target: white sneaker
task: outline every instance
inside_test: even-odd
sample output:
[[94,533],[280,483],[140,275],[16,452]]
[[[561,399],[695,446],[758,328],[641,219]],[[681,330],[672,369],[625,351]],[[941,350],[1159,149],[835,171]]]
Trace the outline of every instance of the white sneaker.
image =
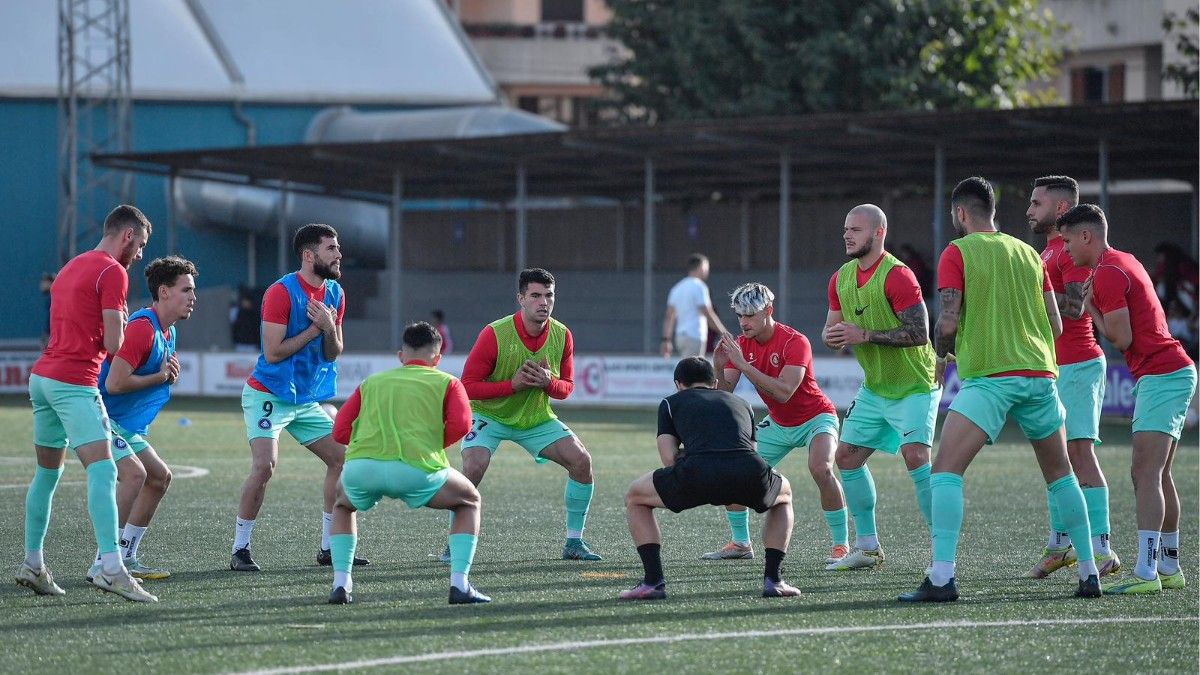
[[15,576],[15,580],[18,585],[29,588],[39,595],[47,595],[60,596],[65,595],[65,591],[55,583],[48,566],[44,565],[40,571],[35,571],[27,564],[23,562],[19,567]]
[[94,578],[102,571],[102,563],[98,561],[93,563],[86,574],[85,578],[88,583],[93,583]]
[[871,551],[867,551],[855,548],[850,554],[840,560],[826,566],[826,570],[833,571],[840,571],[877,568],[883,565],[885,557],[881,547]]
[[143,590],[139,582],[130,575],[123,567],[117,574],[109,575],[102,570],[93,577],[92,584],[101,590],[117,594],[131,601],[140,602],[158,602],[158,597]]

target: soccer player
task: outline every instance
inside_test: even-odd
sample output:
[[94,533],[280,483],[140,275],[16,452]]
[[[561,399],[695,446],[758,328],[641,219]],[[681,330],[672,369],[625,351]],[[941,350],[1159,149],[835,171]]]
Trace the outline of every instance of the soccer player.
[[678,362],[673,374],[677,392],[663,400],[658,407],[657,446],[664,468],[642,475],[632,483],[626,495],[626,513],[630,531],[645,570],[642,582],[618,596],[624,600],[655,600],[667,597],[661,558],[661,535],[653,513],[654,508],[667,508],[676,513],[705,504],[721,505],[743,504],[767,514],[762,534],[766,557],[762,595],[766,597],[799,597],[800,591],[781,580],[781,566],[790,539],[793,522],[790,483],[756,454],[753,411],[747,402],[736,395],[717,389],[713,366],[703,357],[687,357]]
[[935,356],[928,337],[928,318],[919,283],[913,272],[884,248],[888,222],[883,211],[874,205],[866,204],[854,207],[846,216],[843,236],[847,254],[852,258],[830,278],[828,289],[829,308],[823,338],[825,345],[837,351],[851,345],[866,377],[842,422],[841,437],[835,455],[849,511],[854,521],[856,537],[854,551],[826,568],[832,570],[868,569],[881,565],[886,558],[878,540],[875,518],[876,488],[866,460],[877,450],[902,457],[915,488],[917,502],[927,529],[930,523],[930,452],[942,392],[934,377]]
[[680,356],[703,356],[706,351],[709,326],[720,333],[726,332],[712,305],[708,287],[705,281],[708,277],[710,265],[707,257],[699,253],[694,253],[687,259],[687,275],[673,286],[669,292],[663,323],[663,334],[660,351],[665,358],[669,358],[673,347],[677,350]]
[[[718,388],[731,393],[744,374],[755,387],[770,413],[758,424],[758,453],[773,469],[796,447],[809,447],[808,469],[820,493],[820,502],[832,537],[832,552],[824,564],[829,565],[845,557],[849,551],[845,503],[841,487],[833,471],[833,460],[838,434],[838,421],[835,407],[818,387],[813,371],[811,346],[807,337],[789,326],[775,321],[773,314],[774,295],[768,287],[759,283],[747,283],[735,289],[731,295],[731,305],[738,317],[742,335],[736,339],[724,334],[714,354]],[[727,508],[732,540],[720,550],[704,554],[703,559],[753,558],[753,550],[750,544],[745,504]]]
[[[1035,180],[1026,216],[1032,232],[1047,236],[1047,244],[1041,256],[1057,301],[1063,325],[1062,333],[1055,341],[1055,351],[1059,374],[1056,387],[1066,414],[1067,450],[1072,469],[1081,486],[1087,507],[1093,551],[1101,577],[1118,572],[1121,566],[1120,560],[1111,550],[1107,483],[1095,453],[1095,443],[1099,442],[1099,424],[1107,372],[1106,359],[1094,336],[1091,318],[1083,308],[1083,287],[1090,274],[1089,268],[1075,265],[1065,248],[1055,225],[1057,218],[1078,204],[1078,184],[1068,176],[1046,176]],[[1061,525],[1055,500],[1047,493],[1051,529],[1042,557],[1025,576],[1031,578],[1044,578],[1058,569],[1076,564],[1077,555]]]
[[1180,502],[1172,474],[1173,460],[1188,408],[1196,386],[1196,369],[1178,341],[1168,333],[1165,315],[1147,272],[1134,256],[1111,247],[1107,241],[1108,224],[1104,212],[1096,205],[1082,204],[1064,213],[1057,222],[1067,250],[1076,264],[1095,270],[1084,288],[1084,307],[1103,336],[1121,351],[1135,379],[1133,433],[1132,477],[1135,490],[1138,537],[1138,557],[1132,576],[1106,587],[1104,592],[1120,594],[1151,593],[1185,587],[1185,580],[1178,561]]
[[[292,245],[301,262],[300,270],[284,276],[265,291],[262,310],[262,351],[253,372],[244,387],[241,401],[252,457],[252,469],[242,489],[229,569],[236,571],[259,571],[261,567],[252,560],[250,548],[253,528],[278,458],[278,440],[283,428],[326,464],[321,544],[316,558],[319,565],[331,565],[329,530],[345,448],[332,438],[333,422],[318,403],[336,395],[337,358],[343,350],[341,325],[346,302],[339,284],[341,253],[335,229],[325,224],[309,224],[298,229]],[[368,564],[367,560],[355,558],[355,564]]]
[[475,486],[449,464],[444,448],[458,442],[471,428],[470,402],[459,379],[435,369],[440,360],[441,337],[436,329],[425,321],[406,326],[399,356],[403,366],[367,377],[338,412],[333,438],[348,447],[334,512],[331,540],[334,576],[329,604],[352,603],[352,562],[357,541],[355,511],[369,511],[384,497],[402,500],[411,508],[449,509],[454,517],[449,537],[451,568],[450,604],[490,603],[491,598],[478,592],[467,579],[479,535],[480,496]]
[[565,488],[566,536],[562,559],[601,560],[582,537],[594,489],[591,457],[574,433],[557,418],[549,403],[549,399],[564,400],[573,390],[573,337],[565,325],[551,317],[555,302],[555,279],[551,273],[539,267],[520,272],[517,299],[520,311],[492,322],[480,332],[464,366],[462,380],[473,409],[472,428],[462,442],[463,473],[478,487],[501,441],[509,440],[523,447],[539,465],[551,461],[567,469],[568,477]]
[[[146,566],[138,558],[138,549],[152,518],[173,478],[170,470],[146,439],[150,425],[171,397],[171,388],[180,373],[175,350],[176,322],[189,318],[194,308],[197,270],[192,262],[174,255],[152,261],[144,269],[153,304],[130,315],[120,351],[101,365],[100,392],[110,418],[113,436],[113,456],[118,472],[117,501],[118,521],[123,528],[120,542],[123,561],[130,574],[140,579],[165,579],[171,575],[168,570]],[[102,569],[99,555],[86,576],[90,582]]]
[[941,306],[936,335],[936,379],[941,384],[948,355],[955,354],[962,385],[945,419],[931,477],[932,564],[918,589],[897,598],[904,602],[946,602],[958,600],[954,566],[963,517],[963,474],[983,446],[995,442],[1010,412],[1030,441],[1052,497],[1056,500],[1061,524],[1079,549],[1077,597],[1099,597],[1102,592],[1092,551],[1084,496],[1067,460],[1062,408],[1056,391],[1053,340],[1062,331],[1057,302],[1041,260],[1034,248],[998,230],[994,224],[995,198],[990,182],[973,176],[960,182],[951,194],[951,213],[955,229],[962,235],[942,252],[938,271]]
[[44,560],[44,546],[54,493],[63,470],[67,446],[74,451],[87,473],[87,508],[101,557],[101,570],[91,579],[94,586],[133,601],[156,602],[158,598],[142,589],[122,563],[118,542],[118,519],[115,495],[117,469],[112,457],[108,417],[98,389],[99,368],[106,355],[118,353],[122,345],[127,311],[128,267],[140,259],[153,226],[137,208],[122,204],[111,211],[103,223],[103,236],[96,248],[72,258],[60,271],[51,288],[51,327],[49,345],[30,371],[29,388],[33,411],[33,438],[37,466],[26,497],[25,532],[26,558],[16,571],[16,582],[40,595],[63,595]]

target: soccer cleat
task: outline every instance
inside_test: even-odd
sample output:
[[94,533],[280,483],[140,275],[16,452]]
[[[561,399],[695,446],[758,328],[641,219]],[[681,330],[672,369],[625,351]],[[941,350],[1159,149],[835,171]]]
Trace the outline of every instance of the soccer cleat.
[[353,596],[343,587],[340,586],[333,589],[328,600],[328,604],[333,604],[337,605],[350,604],[353,602]]
[[125,558],[124,563],[131,576],[139,579],[156,580],[161,580],[169,578],[171,574],[168,570],[160,568],[155,568],[144,565],[136,558]]
[[843,544],[838,544],[832,547],[830,556],[825,561],[826,566],[834,564],[845,558],[849,552],[847,545]]
[[588,543],[581,539],[567,539],[563,549],[562,559],[567,560],[597,561],[602,560],[601,556],[590,549]]
[[1100,584],[1098,575],[1090,575],[1085,579],[1079,580],[1078,586],[1074,597],[1083,598],[1098,598],[1102,596],[1102,589]]
[[114,575],[105,574],[102,569],[92,580],[93,585],[100,590],[114,593],[134,602],[157,602],[158,598],[143,589],[138,581],[129,575],[128,571],[123,569]]
[[902,594],[896,599],[901,602],[953,602],[959,598],[954,577],[947,584],[942,586],[934,586],[926,576],[924,581],[915,591]]
[[617,597],[621,600],[660,600],[666,598],[665,581],[662,581],[657,584],[652,586],[643,582],[631,589],[621,591]]
[[232,555],[230,565],[230,569],[234,571],[243,571],[256,572],[261,570],[260,566],[252,560],[249,548],[245,547],[235,551]]
[[706,560],[750,559],[754,558],[754,552],[751,544],[743,545],[731,541],[717,551],[709,552],[702,554],[701,559]]
[[493,601],[490,597],[480,593],[469,582],[465,591],[459,589],[451,585],[449,592],[449,604],[470,604],[487,603]]
[[1109,585],[1104,588],[1103,592],[1107,594],[1145,594],[1161,592],[1163,587],[1158,576],[1149,580],[1140,578],[1136,574],[1132,574],[1124,580]]
[[31,589],[36,595],[45,595],[60,596],[65,595],[65,591],[54,582],[53,575],[45,564],[40,571],[35,571],[27,564],[23,562],[18,568],[15,577],[16,584]]
[[1077,563],[1077,554],[1073,546],[1068,545],[1066,548],[1060,549],[1045,548],[1040,561],[1023,576],[1038,579],[1045,578],[1058,569],[1073,566]]
[[1174,573],[1169,575],[1161,572],[1158,574],[1162,589],[1183,589],[1186,585],[1186,581],[1181,568]]
[[92,564],[87,573],[85,578],[88,583],[92,583],[94,578],[101,572],[102,568],[101,562],[97,561]]
[[[316,558],[317,564],[321,566],[332,566],[332,560],[331,549],[319,549]],[[353,566],[365,566],[370,565],[370,560],[356,556],[353,558]]]
[[449,545],[447,545],[442,551],[441,553],[436,555],[430,554],[430,557],[435,557],[438,562],[445,564],[451,564],[451,554]]
[[1110,551],[1108,554],[1095,554],[1094,559],[1100,577],[1118,573],[1122,568],[1120,559],[1115,553]]
[[776,582],[764,577],[762,597],[768,598],[779,597],[800,597],[801,591],[782,580]]
[[886,558],[881,547],[871,551],[867,551],[855,548],[850,554],[835,562],[825,566],[827,571],[841,571],[878,568],[882,566]]

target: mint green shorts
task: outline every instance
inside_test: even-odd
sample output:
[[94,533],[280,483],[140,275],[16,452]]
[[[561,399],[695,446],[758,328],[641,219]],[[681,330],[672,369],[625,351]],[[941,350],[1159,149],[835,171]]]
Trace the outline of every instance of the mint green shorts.
[[284,429],[301,445],[307,445],[333,433],[333,422],[318,403],[290,404],[271,394],[254,389],[247,384],[243,389],[241,399],[248,440],[252,441],[259,438],[269,438],[277,440]]
[[448,480],[450,470],[445,468],[429,474],[402,461],[361,458],[346,461],[342,469],[341,480],[343,492],[358,511],[369,511],[384,497],[403,500],[407,506],[414,509],[423,507],[431,500]]
[[1107,370],[1105,357],[1101,355],[1096,358],[1078,363],[1059,366],[1059,376],[1057,382],[1057,389],[1066,414],[1066,440],[1090,439],[1099,444],[1099,423],[1104,398]]
[[494,454],[502,441],[508,440],[520,445],[539,464],[548,462],[540,454],[544,449],[560,439],[573,436],[573,432],[563,423],[555,418],[528,429],[520,430],[478,413],[474,413],[471,430],[464,438],[461,445],[462,449],[481,447],[486,448],[490,454]]
[[932,446],[938,411],[942,393],[941,387],[929,392],[912,394],[900,399],[888,399],[874,393],[864,386],[859,391],[843,419],[841,427],[841,440],[848,444],[895,454],[903,444],[916,443]]
[[1165,433],[1178,440],[1181,435],[1187,411],[1197,384],[1197,376],[1195,367],[1191,365],[1168,374],[1142,376],[1135,384],[1133,391],[1135,397],[1134,416],[1132,427],[1132,432],[1153,431]]
[[986,433],[989,444],[994,443],[1004,426],[1007,416],[1011,413],[1026,437],[1032,440],[1040,440],[1048,437],[1063,425],[1065,414],[1057,393],[1056,380],[1046,377],[1009,376],[1005,377],[980,377],[963,380],[961,388],[950,405],[950,410],[960,413]]
[[795,447],[808,447],[816,436],[824,433],[832,436],[833,442],[837,444],[839,427],[837,415],[828,413],[820,413],[799,426],[787,427],[779,425],[767,415],[757,426],[756,433],[758,454],[773,468],[781,462]]
[[112,429],[112,454],[114,462],[118,462],[125,458],[141,452],[150,446],[143,436],[127,431],[115,421],[110,421]]
[[29,377],[29,394],[33,409],[33,443],[38,446],[61,449],[69,447],[73,450],[88,443],[111,440],[111,429],[107,413],[97,387],[70,384],[32,374]]

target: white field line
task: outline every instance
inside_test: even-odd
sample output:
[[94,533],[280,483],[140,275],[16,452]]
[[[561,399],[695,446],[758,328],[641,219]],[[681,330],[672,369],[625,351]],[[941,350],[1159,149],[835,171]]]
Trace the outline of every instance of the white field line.
[[636,645],[752,638],[903,631],[939,629],[992,628],[1062,625],[1076,626],[1081,625],[1156,622],[1197,622],[1200,617],[1110,617],[1094,619],[1026,619],[1002,621],[954,621],[864,626],[815,627],[806,628],[689,634],[521,645],[512,647],[430,653],[326,664],[288,667],[243,672],[238,675],[277,675],[358,669],[437,661],[444,661],[508,655],[566,651],[604,647],[616,647]]
[[[174,479],[202,477],[209,474],[209,470],[205,468],[185,465],[169,465]],[[26,489],[30,486],[28,482],[14,484],[0,484],[0,490],[7,489]],[[86,481],[60,481],[57,487],[68,486],[77,486],[86,485]]]

